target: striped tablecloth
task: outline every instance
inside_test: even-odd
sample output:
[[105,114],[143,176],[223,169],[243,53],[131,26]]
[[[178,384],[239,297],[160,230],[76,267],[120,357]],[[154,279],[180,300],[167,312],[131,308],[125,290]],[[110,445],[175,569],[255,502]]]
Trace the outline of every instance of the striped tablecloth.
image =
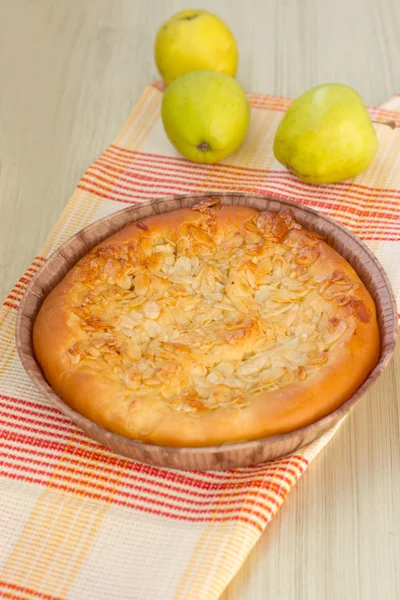
[[[114,142],[85,173],[44,247],[8,296],[0,312],[0,598],[47,599],[201,600],[218,598],[310,462],[334,435],[336,428],[295,455],[260,467],[224,472],[180,472],[147,466],[115,455],[92,441],[39,395],[21,367],[14,342],[16,311],[29,279],[57,247],[78,230],[93,221],[130,204],[179,193],[227,190],[273,195],[313,207],[334,217],[362,238],[378,256],[389,275],[398,297],[400,290],[400,128],[376,124],[380,152],[371,167],[356,179],[329,186],[310,186],[294,178],[276,162],[271,149],[276,128],[291,100],[279,97],[250,94],[252,117],[247,139],[239,151],[218,165],[195,165],[178,156],[166,138],[160,121],[161,87],[156,84],[147,88]],[[400,121],[400,99],[399,95],[380,108],[369,110],[375,121]]]

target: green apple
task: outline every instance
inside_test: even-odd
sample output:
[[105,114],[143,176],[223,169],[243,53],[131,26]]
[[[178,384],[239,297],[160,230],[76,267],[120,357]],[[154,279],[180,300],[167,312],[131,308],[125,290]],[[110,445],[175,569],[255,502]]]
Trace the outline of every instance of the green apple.
[[301,179],[310,183],[331,183],[353,177],[368,167],[376,154],[378,146],[377,137],[364,103],[358,93],[346,85],[334,83],[317,86],[300,95],[290,106],[279,125],[274,142],[274,152],[276,159]]
[[158,69],[164,80],[168,84],[182,74],[196,70],[213,70],[233,76],[237,73],[238,53],[235,40],[229,28],[219,17],[207,11],[191,9],[181,11],[174,15],[161,26],[157,34],[155,42],[155,58]]
[[168,137],[178,151],[192,161],[204,163],[214,163],[231,154],[242,144],[248,128],[250,117],[250,107],[246,94],[237,81],[228,75],[211,71],[195,71],[185,74],[174,80],[168,87],[163,97],[161,114],[164,127]]

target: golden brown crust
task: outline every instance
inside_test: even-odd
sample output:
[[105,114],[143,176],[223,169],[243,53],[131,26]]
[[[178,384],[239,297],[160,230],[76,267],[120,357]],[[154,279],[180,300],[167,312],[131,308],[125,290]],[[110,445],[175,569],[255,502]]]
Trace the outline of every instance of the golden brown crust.
[[151,443],[178,446],[202,446],[253,439],[295,430],[331,413],[356,391],[379,360],[379,334],[373,300],[350,265],[321,239],[298,226],[289,210],[278,215],[258,212],[247,207],[219,206],[214,200],[198,206],[148,218],[141,223],[133,223],[99,245],[83,258],[47,297],[34,324],[34,351],[51,386],[69,405],[98,424],[121,435]]

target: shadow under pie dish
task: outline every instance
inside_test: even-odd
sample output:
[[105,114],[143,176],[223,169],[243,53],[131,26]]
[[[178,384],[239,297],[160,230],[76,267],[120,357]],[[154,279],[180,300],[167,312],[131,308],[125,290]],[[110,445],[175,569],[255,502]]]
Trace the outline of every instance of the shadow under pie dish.
[[[314,429],[347,403],[379,362],[380,340],[374,300],[349,263],[322,239],[314,227],[308,231],[284,204],[263,198],[263,212],[249,206],[245,196],[237,195],[237,205],[218,197],[190,198],[186,208],[177,210],[166,200],[161,213],[132,222],[94,247],[66,275],[45,298],[34,324],[33,335],[35,354],[51,387],[75,414],[83,415],[107,435],[104,444],[130,456],[125,447],[136,443],[136,448],[163,448],[169,456],[205,450],[251,447],[263,441],[294,440],[292,433]],[[208,465],[194,460],[187,468],[222,468],[260,462],[250,451],[242,462]],[[280,443],[281,451],[266,458],[281,455],[311,438],[301,434],[295,446]],[[124,441],[122,450],[109,442],[114,437]],[[153,462],[142,453],[133,457]],[[167,466],[182,466],[178,458]]]

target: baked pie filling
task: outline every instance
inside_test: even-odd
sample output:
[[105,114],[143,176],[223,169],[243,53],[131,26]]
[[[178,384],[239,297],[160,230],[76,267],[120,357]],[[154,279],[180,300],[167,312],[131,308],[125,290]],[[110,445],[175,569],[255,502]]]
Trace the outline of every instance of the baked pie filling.
[[300,227],[289,209],[279,213],[258,212],[247,207],[223,206],[214,197],[192,207],[134,222],[89,252],[46,299],[34,327],[34,348],[48,381],[65,401],[100,425],[128,437],[154,443],[177,445],[205,445],[250,439],[285,432],[307,424],[339,407],[361,384],[378,360],[379,337],[373,300],[351,266],[319,236]]

